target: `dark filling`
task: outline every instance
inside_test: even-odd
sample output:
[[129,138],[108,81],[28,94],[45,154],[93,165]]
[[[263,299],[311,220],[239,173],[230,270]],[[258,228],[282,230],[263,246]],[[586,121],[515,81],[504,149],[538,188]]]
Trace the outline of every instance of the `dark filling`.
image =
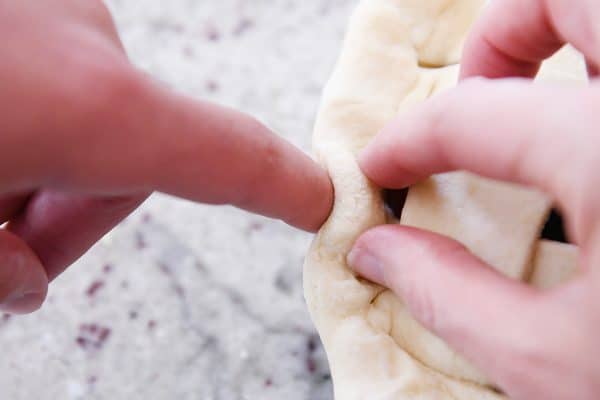
[[541,235],[543,239],[551,240],[556,242],[569,243],[564,227],[564,223],[562,217],[558,211],[554,209],[551,213],[545,225]]
[[383,197],[385,205],[390,214],[392,214],[396,219],[400,220],[405,203],[408,192],[408,189],[388,189],[383,191]]

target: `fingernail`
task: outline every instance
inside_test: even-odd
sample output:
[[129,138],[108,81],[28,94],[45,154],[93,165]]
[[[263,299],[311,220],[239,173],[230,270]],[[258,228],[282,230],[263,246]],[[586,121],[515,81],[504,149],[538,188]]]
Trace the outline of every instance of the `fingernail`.
[[0,306],[0,310],[10,313],[21,314],[29,313],[34,311],[38,309],[43,301],[44,297],[44,293],[31,292],[27,293],[15,293],[7,297],[4,302]]
[[361,276],[373,282],[384,285],[385,281],[383,271],[383,267],[381,261],[373,254],[364,248],[356,247],[351,250],[347,257],[347,262],[351,269]]

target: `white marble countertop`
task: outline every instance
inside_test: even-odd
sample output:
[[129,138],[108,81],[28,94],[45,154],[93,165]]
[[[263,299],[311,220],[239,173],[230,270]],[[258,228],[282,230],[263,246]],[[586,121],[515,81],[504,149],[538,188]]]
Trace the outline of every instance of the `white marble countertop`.
[[[207,207],[156,195],[52,285],[47,305],[38,313],[23,317],[0,317],[0,399],[16,400],[94,399],[303,400],[331,400],[332,392],[327,363],[305,307],[301,285],[301,266],[311,237],[282,224],[227,207]],[[181,91],[247,110],[303,149],[308,150],[312,125],[321,90],[333,66],[353,0],[109,0],[123,38],[133,62]]]

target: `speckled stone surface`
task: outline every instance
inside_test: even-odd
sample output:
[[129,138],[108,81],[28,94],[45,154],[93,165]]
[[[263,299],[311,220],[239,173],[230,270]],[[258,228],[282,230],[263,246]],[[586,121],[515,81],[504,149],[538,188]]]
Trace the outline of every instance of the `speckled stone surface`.
[[[276,222],[227,207],[207,207],[155,194],[142,208],[105,238],[92,251],[53,284],[44,310],[28,317],[0,317],[0,399],[21,400],[88,399],[309,400],[332,400],[331,383],[325,358],[305,307],[301,285],[301,265],[311,237]],[[308,152],[311,129],[322,88],[335,61],[353,0],[112,0],[108,3],[114,12],[123,40],[134,63],[182,92],[246,110]]]

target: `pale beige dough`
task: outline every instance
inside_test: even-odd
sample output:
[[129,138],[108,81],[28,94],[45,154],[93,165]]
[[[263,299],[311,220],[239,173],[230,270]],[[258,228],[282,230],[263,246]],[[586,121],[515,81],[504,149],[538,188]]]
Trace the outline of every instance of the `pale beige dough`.
[[[356,238],[367,229],[387,222],[380,191],[360,172],[355,156],[383,126],[399,112],[456,83],[459,59],[464,37],[485,1],[475,0],[362,0],[353,15],[340,58],[324,94],[314,133],[314,147],[317,158],[329,170],[336,192],[334,211],[310,247],[305,266],[305,295],[311,314],[328,354],[337,400],[499,399],[504,397],[489,388],[487,378],[411,317],[401,300],[387,290],[356,278],[346,266],[345,259]],[[442,233],[461,241],[480,257],[511,278],[524,280],[530,277],[535,284],[545,288],[572,274],[576,264],[576,249],[552,243],[536,243],[540,229],[551,205],[548,199],[536,192],[487,180],[465,173],[454,173],[437,176],[411,189],[403,212],[402,223]],[[545,73],[550,79],[581,78],[585,75],[582,59],[567,48],[545,67]]]
[[534,286],[541,289],[551,289],[575,277],[577,272],[578,258],[578,248],[572,245],[542,240],[538,243],[535,252],[535,256],[533,264],[533,272],[528,281]]

